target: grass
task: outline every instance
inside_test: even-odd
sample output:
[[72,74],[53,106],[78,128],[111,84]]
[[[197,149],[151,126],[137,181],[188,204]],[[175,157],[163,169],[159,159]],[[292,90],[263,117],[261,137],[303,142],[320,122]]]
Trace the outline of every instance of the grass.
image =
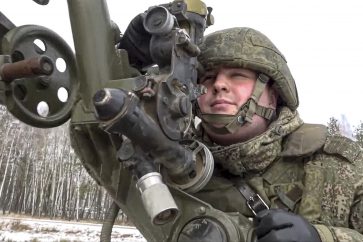
[[[33,239],[28,242],[38,242],[40,241],[36,238]],[[10,239],[9,239],[5,241],[8,242],[18,242]]]
[[10,229],[14,231],[19,231],[32,230],[32,229],[29,225],[25,224],[23,224],[19,221],[14,221],[10,223]]
[[[27,214],[8,213],[0,215],[4,217],[8,217],[23,218],[36,218],[40,219],[59,220],[67,221],[80,222],[91,223],[98,224],[102,224],[103,222],[103,220],[90,219],[81,219],[77,221],[78,220],[72,219],[66,219],[59,217],[39,216],[32,216],[28,214]],[[116,219],[114,225],[129,226],[134,227],[135,225],[129,220],[125,219]],[[1,227],[1,223],[0,225]]]
[[37,231],[39,232],[52,233],[60,232],[59,231],[59,230],[55,228],[41,228]]
[[60,239],[59,242],[80,242],[82,241],[72,240],[64,239]]

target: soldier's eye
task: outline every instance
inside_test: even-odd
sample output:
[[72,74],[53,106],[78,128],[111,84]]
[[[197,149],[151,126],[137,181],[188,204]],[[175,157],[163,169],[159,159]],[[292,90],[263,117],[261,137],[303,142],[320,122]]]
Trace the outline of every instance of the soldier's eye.
[[242,81],[246,81],[252,79],[253,79],[253,77],[247,73],[240,71],[235,71],[237,72],[230,73],[229,77],[230,77],[231,80]]
[[233,78],[249,78],[246,74],[238,72],[234,73],[232,73],[231,76]]
[[215,77],[215,75],[206,75],[200,79],[200,84],[206,84],[214,81]]

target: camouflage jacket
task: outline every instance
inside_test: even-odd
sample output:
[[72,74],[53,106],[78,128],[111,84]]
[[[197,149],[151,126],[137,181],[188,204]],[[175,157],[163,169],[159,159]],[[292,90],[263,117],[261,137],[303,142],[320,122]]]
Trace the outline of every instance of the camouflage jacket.
[[122,166],[118,160],[112,142],[107,134],[99,131],[98,125],[81,126],[70,126],[73,146],[91,176],[103,186],[115,200],[121,209],[134,223],[149,242],[177,241],[180,233],[193,224],[194,219],[207,218],[222,224],[229,241],[245,241],[251,230],[251,221],[246,218],[254,216],[246,205],[246,201],[237,188],[236,183],[243,178],[263,199],[271,208],[283,206],[307,218],[318,229],[323,242],[363,241],[363,153],[356,143],[344,137],[328,137],[326,126],[303,124],[297,113],[283,108],[279,113],[279,118],[273,122],[265,133],[247,142],[224,147],[213,144],[204,139],[204,143],[209,146],[215,160],[215,174],[206,186],[197,193],[191,194],[169,187],[180,211],[180,216],[172,222],[157,226],[153,224],[142,201],[142,196],[136,185],[137,180],[130,170]]
[[209,203],[214,207],[228,213],[233,213],[237,212],[248,217],[253,216],[246,204],[246,200],[237,189],[236,181],[243,179],[254,189],[271,208],[283,207],[303,216],[311,222],[318,231],[323,242],[363,241],[363,152],[359,145],[347,138],[340,136],[328,136],[326,127],[322,125],[303,124],[297,113],[287,109],[283,109],[278,120],[272,124],[267,132],[249,142],[225,147],[209,144],[217,164],[216,174],[205,188],[195,196]]

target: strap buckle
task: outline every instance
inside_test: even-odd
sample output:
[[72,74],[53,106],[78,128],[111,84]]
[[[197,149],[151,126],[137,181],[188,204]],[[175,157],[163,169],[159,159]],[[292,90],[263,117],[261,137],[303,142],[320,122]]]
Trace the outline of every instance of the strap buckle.
[[258,212],[269,209],[269,208],[265,201],[261,198],[259,194],[253,191],[247,183],[243,181],[238,181],[237,185],[236,183],[238,189],[243,197],[246,199],[246,203],[249,209],[252,211],[253,215],[256,215]]
[[259,194],[255,193],[247,199],[246,204],[247,202],[247,205],[254,215],[255,215],[259,212],[264,210],[268,210],[269,208],[267,204],[265,202],[260,196]]

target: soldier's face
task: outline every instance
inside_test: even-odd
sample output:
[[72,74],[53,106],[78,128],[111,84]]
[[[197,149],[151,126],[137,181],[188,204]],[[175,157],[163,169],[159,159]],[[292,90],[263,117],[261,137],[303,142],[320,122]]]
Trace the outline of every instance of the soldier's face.
[[[207,114],[224,114],[235,115],[239,110],[243,104],[245,104],[252,94],[257,77],[257,73],[248,69],[236,68],[221,68],[217,70],[207,72],[200,80],[200,84],[204,85],[208,89],[206,94],[203,95],[198,98],[198,104],[202,113]],[[247,123],[240,127],[235,133],[222,135],[214,133],[214,131],[206,129],[206,131],[215,142],[220,144],[225,145],[248,140],[265,131],[268,126],[268,121],[261,117],[254,114],[252,123]],[[264,90],[258,102],[259,105],[272,108],[276,108],[277,93],[267,85]],[[216,127],[223,127],[223,124],[213,123],[209,123]]]
[[[200,80],[200,84],[204,85],[207,89],[207,93],[199,97],[198,103],[202,113],[221,114],[229,114],[233,115],[237,113],[242,105],[248,100],[252,93],[257,77],[257,73],[249,69],[235,68],[222,68],[220,69],[207,72]],[[269,102],[268,88],[266,88],[263,93],[258,103],[263,106],[268,106]]]

